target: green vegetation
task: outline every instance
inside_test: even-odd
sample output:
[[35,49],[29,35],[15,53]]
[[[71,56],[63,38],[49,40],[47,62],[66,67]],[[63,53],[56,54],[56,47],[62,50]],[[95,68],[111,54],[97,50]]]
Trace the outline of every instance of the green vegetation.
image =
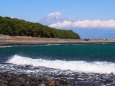
[[68,38],[73,39],[78,39],[80,38],[78,34],[75,33],[71,30],[61,30],[57,29],[42,25],[38,23],[29,22],[24,20],[20,20],[15,18],[5,17],[1,17],[0,15],[0,34],[2,34],[14,36],[26,36],[39,37],[54,38],[65,38],[70,39]]

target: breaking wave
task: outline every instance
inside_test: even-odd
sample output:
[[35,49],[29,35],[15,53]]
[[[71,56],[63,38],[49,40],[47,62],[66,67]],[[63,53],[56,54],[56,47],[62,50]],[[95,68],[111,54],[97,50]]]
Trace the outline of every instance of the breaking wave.
[[11,47],[13,46],[0,46],[0,48],[4,48]]
[[52,60],[38,59],[34,59],[29,57],[25,57],[17,55],[14,55],[14,56],[6,61],[6,63],[9,63],[19,65],[29,65],[37,67],[39,66],[44,67],[57,69],[64,70],[69,70],[75,72],[79,72],[94,73],[115,73],[115,63],[109,62],[104,62],[106,61],[102,62],[97,61],[93,62],[79,61],[73,61],[57,60]]

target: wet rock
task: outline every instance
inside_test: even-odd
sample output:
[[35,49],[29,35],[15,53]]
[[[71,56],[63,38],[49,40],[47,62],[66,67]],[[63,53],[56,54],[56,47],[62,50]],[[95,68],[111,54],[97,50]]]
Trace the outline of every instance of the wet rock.
[[114,81],[110,84],[113,86],[115,86],[115,81]]
[[[113,74],[107,74],[85,73],[75,73],[69,74],[69,73],[64,74],[64,72],[58,74],[54,73],[49,73],[47,72],[42,74],[41,72],[39,73],[33,74],[35,73],[20,73],[4,72],[0,72],[0,86],[115,86],[115,75]],[[43,68],[42,68],[43,70],[45,69]],[[47,70],[49,70],[48,68]]]
[[44,84],[40,84],[37,86],[47,86]]
[[6,84],[0,84],[0,86],[9,86]]
[[67,79],[63,78],[55,80],[55,85],[58,86],[71,86]]
[[55,85],[55,81],[50,77],[47,78],[48,83],[50,86],[54,86]]
[[10,86],[19,86],[22,85],[18,82],[14,82],[14,81],[10,83]]

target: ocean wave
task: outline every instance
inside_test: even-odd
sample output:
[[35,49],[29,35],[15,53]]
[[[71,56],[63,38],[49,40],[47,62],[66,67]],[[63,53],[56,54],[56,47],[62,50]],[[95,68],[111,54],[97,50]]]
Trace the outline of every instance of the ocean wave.
[[55,45],[53,46],[61,45],[63,44],[47,44],[44,46],[52,46]]
[[39,66],[44,67],[57,69],[64,70],[69,70],[75,72],[79,72],[94,73],[115,73],[115,63],[109,62],[100,62],[98,61],[94,62],[78,61],[72,61],[56,60],[52,60],[38,59],[34,59],[27,57],[20,56],[18,55],[14,55],[14,56],[7,60],[6,63],[9,63],[19,65],[29,65],[37,67]]
[[0,48],[4,48],[11,47],[13,46],[0,46]]

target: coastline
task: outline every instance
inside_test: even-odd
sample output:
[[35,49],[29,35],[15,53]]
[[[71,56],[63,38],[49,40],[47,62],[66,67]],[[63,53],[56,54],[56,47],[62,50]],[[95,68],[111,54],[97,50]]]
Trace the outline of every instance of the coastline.
[[67,39],[53,38],[43,38],[33,37],[19,36],[0,36],[0,46],[16,45],[37,45],[41,44],[39,45],[44,44],[86,44],[101,43],[115,43],[115,39]]
[[[115,74],[113,73],[105,73],[81,72],[77,72],[69,70],[62,70],[50,68],[42,66],[35,66],[35,67],[31,65],[18,65],[10,63],[0,63],[0,86],[104,86],[108,85],[113,86],[115,85]],[[13,45],[36,45],[53,44],[84,44],[101,43],[115,43],[115,40],[105,39],[68,39],[50,38],[39,38],[35,37],[17,36],[1,36],[0,39],[0,45],[4,47],[8,45],[8,46]],[[16,61],[22,62],[18,59],[18,61],[16,58]],[[26,62],[25,58],[24,61]],[[78,67],[79,69],[79,66],[75,66]],[[31,59],[30,59],[31,61],[33,60]],[[92,63],[91,65],[93,65]],[[109,67],[111,67],[110,65]],[[2,49],[1,50],[2,52]],[[6,55],[6,52],[5,53]],[[28,63],[28,60],[27,61]]]
[[[48,73],[44,72],[45,68],[44,67],[38,67],[39,71],[37,72],[29,72],[31,73],[27,72],[18,72],[15,70],[6,70],[2,71],[4,70],[1,68],[0,69],[2,69],[0,72],[0,86],[107,86],[105,85],[114,86],[115,84],[115,75],[113,73],[109,74],[90,73],[79,72],[75,72],[69,71],[67,74],[67,71],[59,71],[59,69],[57,73],[46,72]],[[28,65],[26,66],[18,66],[14,65],[13,67],[24,69],[26,70],[29,66],[29,68],[32,67]],[[5,65],[10,65],[10,66],[13,64],[7,64]],[[48,69],[50,70],[51,70],[53,69]],[[46,68],[47,69],[49,68]]]

